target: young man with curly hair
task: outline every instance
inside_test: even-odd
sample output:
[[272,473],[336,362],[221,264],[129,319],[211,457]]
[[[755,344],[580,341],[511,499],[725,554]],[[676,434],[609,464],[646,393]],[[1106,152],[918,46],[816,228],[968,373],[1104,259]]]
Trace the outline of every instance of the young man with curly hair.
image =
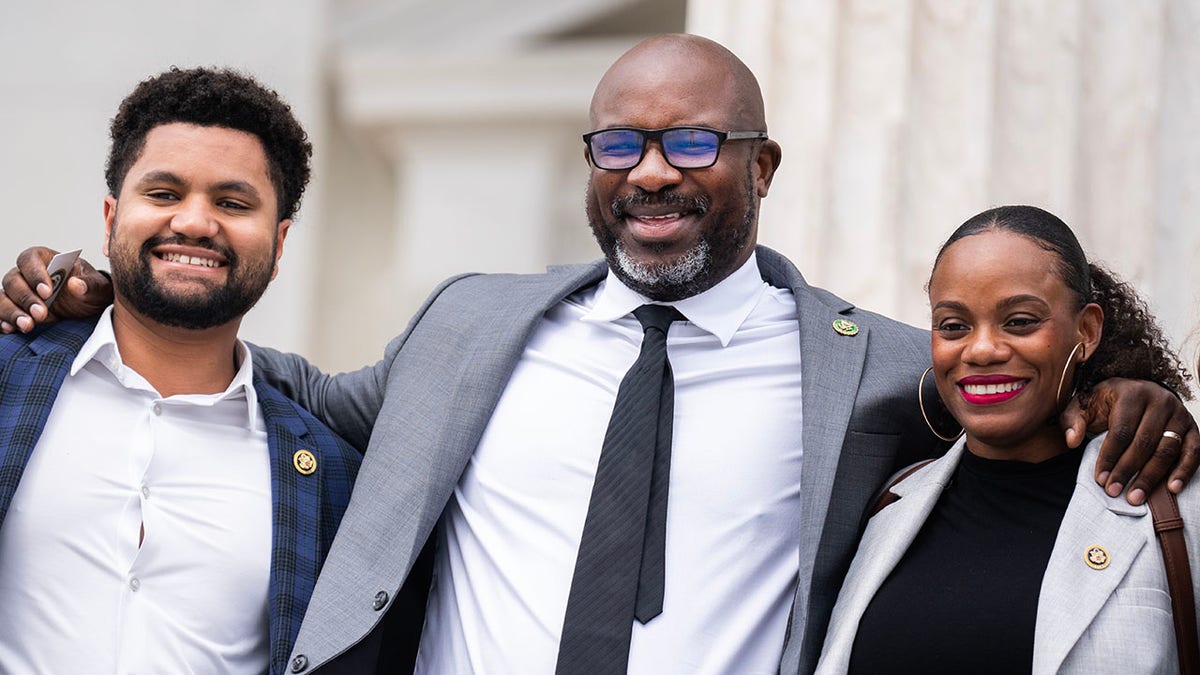
[[25,673],[112,672],[282,673],[319,571],[348,500],[361,457],[331,431],[253,374],[251,353],[237,337],[240,321],[276,275],[285,238],[309,176],[310,143],[285,102],[254,80],[231,70],[173,69],[142,82],[122,103],[111,127],[112,145],[106,172],[104,253],[111,259],[114,305],[90,321],[64,321],[28,333],[0,336],[0,605],[0,670]]

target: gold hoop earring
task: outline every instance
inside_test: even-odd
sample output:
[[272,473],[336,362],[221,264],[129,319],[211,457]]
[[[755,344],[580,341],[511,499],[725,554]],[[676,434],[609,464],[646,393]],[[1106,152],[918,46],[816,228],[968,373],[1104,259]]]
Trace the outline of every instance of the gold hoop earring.
[[[1082,342],[1079,342],[1073,349],[1067,360],[1060,378],[1060,382],[1056,391],[1056,406],[1060,406],[1061,392],[1067,373],[1074,359],[1076,352],[1084,347],[1085,351],[1081,356],[1081,360],[1086,360],[1086,350]],[[1071,397],[1075,396],[1075,389],[1073,386]]]
[[958,433],[951,437],[943,436],[934,428],[929,419],[924,408],[923,401],[923,384],[926,377],[932,370],[932,366],[925,370],[920,378],[918,386],[918,397],[919,407],[923,418],[927,426],[936,437],[947,442],[953,442],[963,435],[965,428],[960,430]]

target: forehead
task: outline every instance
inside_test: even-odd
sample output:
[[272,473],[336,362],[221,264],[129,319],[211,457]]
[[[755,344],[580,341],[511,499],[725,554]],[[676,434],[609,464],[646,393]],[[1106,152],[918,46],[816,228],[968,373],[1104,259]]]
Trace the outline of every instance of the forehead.
[[1035,295],[1049,302],[1069,297],[1071,292],[1062,278],[1058,256],[1028,237],[1005,231],[985,231],[960,239],[947,248],[931,276],[929,290],[931,302],[935,303],[941,300],[955,300],[969,305],[974,301],[985,303],[1021,294]]
[[200,126],[182,123],[172,123],[155,127],[147,133],[142,149],[126,176],[125,186],[135,182],[148,173],[168,172],[198,185],[241,181],[249,183],[263,194],[273,195],[266,154],[259,138],[247,132],[221,127]]
[[592,103],[591,120],[593,130],[617,126],[652,128],[683,125],[706,126],[721,129],[731,128],[738,112],[735,82],[728,68],[711,56],[678,52],[656,53],[625,57],[607,73],[598,86]]

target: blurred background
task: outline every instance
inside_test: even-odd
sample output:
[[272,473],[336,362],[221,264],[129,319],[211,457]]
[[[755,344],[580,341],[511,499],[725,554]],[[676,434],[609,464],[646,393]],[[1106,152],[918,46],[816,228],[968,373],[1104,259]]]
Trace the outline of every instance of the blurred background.
[[939,243],[965,218],[998,203],[1031,203],[1050,209],[1073,226],[1089,252],[1140,287],[1192,366],[1200,339],[1200,74],[1200,0],[312,0],[209,0],[192,3],[0,1],[0,201],[4,210],[0,270],[29,244],[78,249],[101,268],[103,171],[109,119],[135,83],[170,66],[217,65],[241,68],[279,91],[292,105],[315,143],[314,177],[287,243],[280,276],[244,324],[244,338],[303,353],[327,369],[343,371],[374,361],[436,282],[463,271],[538,271],[550,263],[584,261],[599,256],[582,213],[586,171],[579,134],[587,130],[587,107],[595,82],[619,53],[651,33],[685,31],[713,37],[740,55],[758,75],[766,94],[770,133],[784,147],[783,163],[761,212],[760,240],[792,257],[809,280],[863,306],[923,327],[929,321],[923,286]]

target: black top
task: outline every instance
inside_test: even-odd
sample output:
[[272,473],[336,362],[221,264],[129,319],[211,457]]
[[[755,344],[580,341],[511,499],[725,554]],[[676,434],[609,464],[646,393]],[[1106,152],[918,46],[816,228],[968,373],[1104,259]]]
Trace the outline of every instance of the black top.
[[1040,586],[1061,521],[1072,494],[1083,450],[1074,450],[1038,464],[984,459],[965,451],[951,482],[901,561],[873,598],[861,620],[850,660],[850,673],[1025,673],[1032,669],[1034,630]]

